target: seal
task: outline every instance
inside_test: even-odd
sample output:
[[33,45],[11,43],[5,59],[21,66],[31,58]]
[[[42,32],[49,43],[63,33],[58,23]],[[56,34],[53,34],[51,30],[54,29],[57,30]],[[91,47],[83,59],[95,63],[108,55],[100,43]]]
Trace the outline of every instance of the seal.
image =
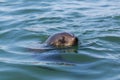
[[49,45],[56,47],[69,47],[78,45],[78,38],[72,34],[70,33],[64,32],[60,32],[62,33],[57,33],[49,37],[48,38],[45,42],[48,46]]

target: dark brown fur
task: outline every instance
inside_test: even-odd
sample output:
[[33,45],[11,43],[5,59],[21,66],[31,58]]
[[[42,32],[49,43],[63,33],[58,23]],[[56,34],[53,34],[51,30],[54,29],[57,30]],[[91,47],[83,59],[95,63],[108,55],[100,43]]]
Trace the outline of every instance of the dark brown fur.
[[61,32],[63,33],[58,33],[53,35],[49,37],[46,41],[47,44],[50,45],[57,47],[69,47],[74,46],[78,44],[78,38],[76,37],[72,34],[65,32]]

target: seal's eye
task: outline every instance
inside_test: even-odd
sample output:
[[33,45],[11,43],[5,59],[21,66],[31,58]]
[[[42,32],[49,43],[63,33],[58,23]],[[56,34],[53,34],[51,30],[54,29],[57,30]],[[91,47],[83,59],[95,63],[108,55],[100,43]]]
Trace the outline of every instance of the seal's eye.
[[64,36],[60,39],[59,40],[60,43],[65,43],[65,37]]

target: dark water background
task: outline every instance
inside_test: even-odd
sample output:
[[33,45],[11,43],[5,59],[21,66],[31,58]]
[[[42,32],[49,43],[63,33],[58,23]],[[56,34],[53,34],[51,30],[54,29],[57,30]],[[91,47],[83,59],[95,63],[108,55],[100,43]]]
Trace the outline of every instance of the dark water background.
[[[120,80],[120,0],[0,0],[0,80],[56,80]],[[39,51],[39,48],[43,49],[42,48],[40,43],[44,42],[48,36],[58,32],[65,32],[63,31],[74,33],[78,37],[80,41],[82,46],[79,46],[78,51],[79,52],[75,52],[71,50],[66,51],[62,50]]]

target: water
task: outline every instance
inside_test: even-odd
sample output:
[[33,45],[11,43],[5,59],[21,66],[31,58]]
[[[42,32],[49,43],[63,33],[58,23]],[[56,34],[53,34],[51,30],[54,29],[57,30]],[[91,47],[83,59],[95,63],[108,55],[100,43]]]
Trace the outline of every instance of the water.
[[[27,80],[80,80],[119,80],[120,78],[119,74],[120,70],[120,13],[120,0],[16,0],[0,0],[0,80],[14,80],[18,79]],[[77,52],[70,50],[67,51],[61,50],[40,51],[42,50],[41,44],[47,39],[49,35],[60,32],[65,32],[63,31],[74,33],[79,39],[81,43],[79,47]]]

